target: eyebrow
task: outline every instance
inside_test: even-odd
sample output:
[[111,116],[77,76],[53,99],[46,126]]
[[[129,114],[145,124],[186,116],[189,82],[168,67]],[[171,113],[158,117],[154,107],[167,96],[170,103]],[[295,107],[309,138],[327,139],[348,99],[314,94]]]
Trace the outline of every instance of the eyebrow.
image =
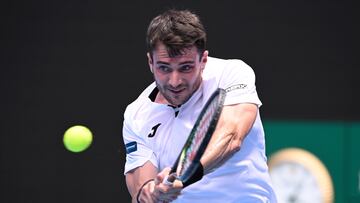
[[[193,61],[185,61],[180,63],[179,64],[179,65],[188,64],[192,64],[196,63]],[[157,64],[170,65],[170,63],[161,61],[158,61]]]

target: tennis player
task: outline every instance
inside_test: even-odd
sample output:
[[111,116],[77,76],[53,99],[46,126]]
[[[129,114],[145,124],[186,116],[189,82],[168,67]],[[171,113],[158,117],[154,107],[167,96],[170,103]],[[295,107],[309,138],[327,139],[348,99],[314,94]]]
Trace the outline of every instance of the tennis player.
[[[132,202],[150,203],[157,202],[238,202],[245,203],[268,202],[275,203],[276,199],[271,185],[266,161],[264,133],[259,111],[261,104],[256,91],[254,71],[242,61],[234,59],[228,60],[211,57],[206,49],[206,34],[204,28],[197,15],[187,10],[168,10],[152,20],[147,30],[148,63],[155,81],[146,88],[135,101],[128,106],[124,114],[123,137],[126,148],[126,163],[124,172],[128,189],[132,197]],[[172,185],[164,184],[163,180],[169,174],[170,168],[176,160],[202,108],[212,93],[219,87],[227,91],[224,106],[217,127],[209,144],[201,160],[202,167],[198,172],[196,177],[189,182],[183,183],[176,179]]]

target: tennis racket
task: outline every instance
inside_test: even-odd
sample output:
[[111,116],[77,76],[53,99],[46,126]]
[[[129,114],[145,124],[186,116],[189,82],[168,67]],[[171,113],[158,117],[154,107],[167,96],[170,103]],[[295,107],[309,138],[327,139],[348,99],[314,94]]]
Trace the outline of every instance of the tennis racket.
[[[218,88],[210,97],[201,111],[190,133],[188,138],[183,147],[179,155],[170,172],[170,175],[175,173],[175,178],[185,183],[190,181],[196,174],[200,166],[201,168],[200,160],[206,148],[215,129],[221,113],[226,93],[224,89]],[[174,178],[167,177],[163,180],[165,184],[172,184]],[[201,176],[198,180],[202,178],[202,173]]]

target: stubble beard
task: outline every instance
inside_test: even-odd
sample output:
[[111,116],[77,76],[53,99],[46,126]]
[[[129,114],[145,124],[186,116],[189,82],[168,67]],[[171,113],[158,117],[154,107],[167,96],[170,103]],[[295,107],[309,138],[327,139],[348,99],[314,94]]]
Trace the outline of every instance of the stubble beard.
[[[175,98],[170,96],[165,92],[169,91],[171,90],[168,90],[167,86],[160,86],[156,80],[156,85],[159,90],[159,91],[170,105],[175,106],[179,106],[187,102],[198,88],[199,88],[201,83],[202,83],[202,76],[198,77],[196,82],[195,83],[194,87],[188,95],[184,98],[179,101],[178,99],[182,96],[178,95],[175,95]],[[185,87],[187,89],[190,87],[187,85]]]

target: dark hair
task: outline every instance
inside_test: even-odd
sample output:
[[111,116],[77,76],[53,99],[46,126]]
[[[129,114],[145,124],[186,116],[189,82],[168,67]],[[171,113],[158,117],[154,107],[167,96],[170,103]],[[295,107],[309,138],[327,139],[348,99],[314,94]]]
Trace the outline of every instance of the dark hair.
[[150,23],[148,28],[147,33],[146,41],[148,50],[151,56],[158,42],[162,42],[166,46],[169,56],[172,57],[182,54],[183,50],[187,48],[190,48],[195,45],[200,55],[205,51],[206,45],[206,33],[203,25],[197,15],[187,10],[168,10],[153,19]]

